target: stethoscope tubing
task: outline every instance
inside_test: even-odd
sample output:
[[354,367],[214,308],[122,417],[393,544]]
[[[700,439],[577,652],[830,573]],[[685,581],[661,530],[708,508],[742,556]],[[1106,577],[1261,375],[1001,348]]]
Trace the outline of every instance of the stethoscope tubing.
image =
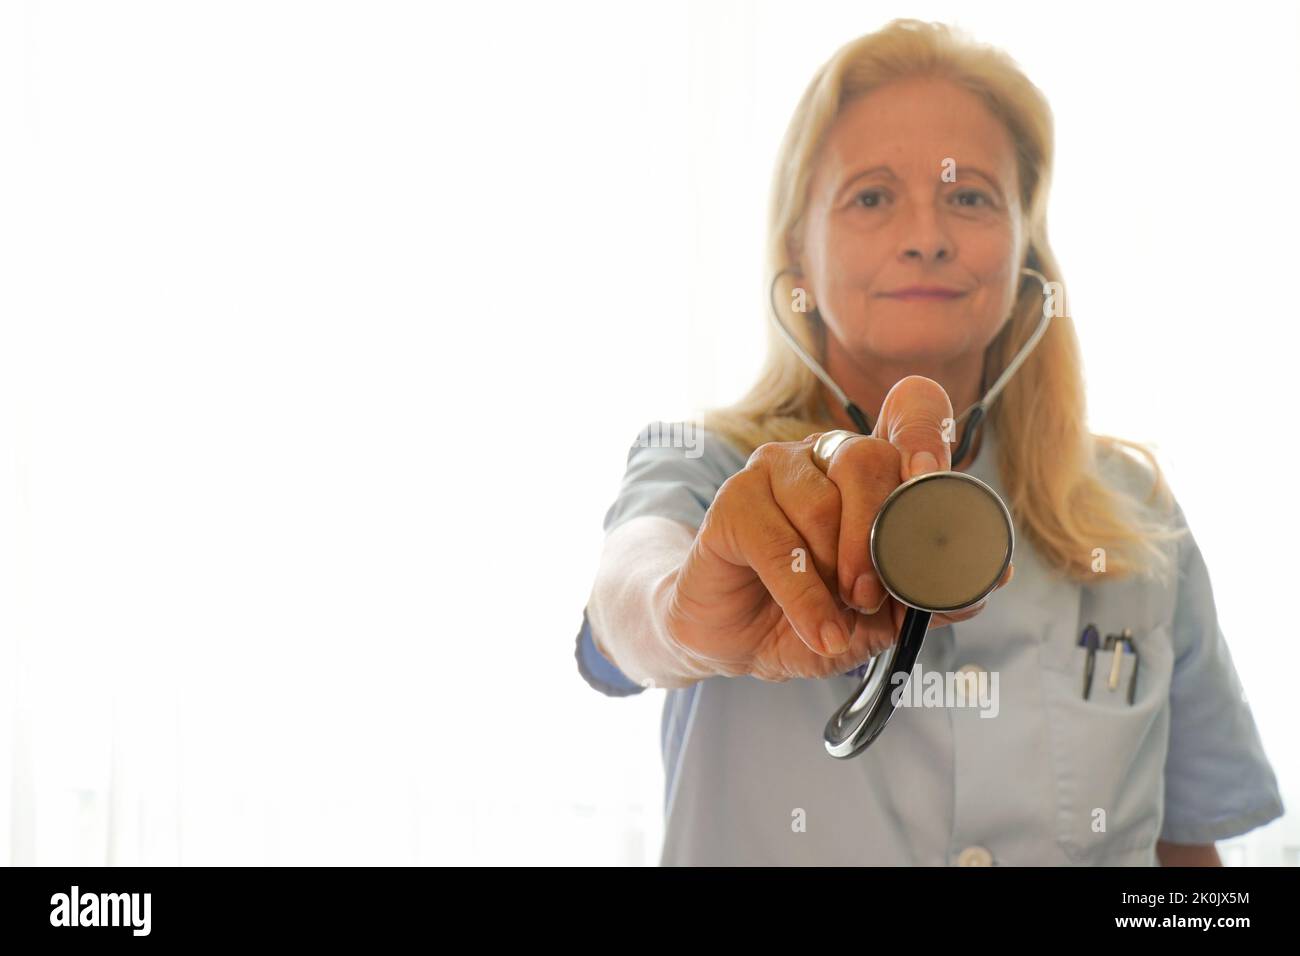
[[[846,760],[863,752],[879,737],[895,711],[895,697],[890,691],[900,674],[904,675],[898,692],[904,689],[922,649],[933,614],[972,606],[993,590],[1001,576],[1001,571],[984,593],[959,608],[926,608],[915,606],[895,593],[881,575],[881,580],[887,591],[907,608],[897,642],[870,661],[857,690],[830,718],[824,732],[824,744],[830,756]],[[956,417],[955,422],[965,421],[960,442],[951,459],[957,465],[968,455],[975,433],[995,399],[1047,331],[1053,313],[1045,307],[1036,328],[982,398]],[[870,435],[873,430],[866,416],[792,334],[781,319],[774,301],[776,285],[782,275],[796,271],[784,268],[773,277],[769,290],[769,304],[772,318],[780,334],[810,370],[836,396],[860,433]],[[1001,506],[1007,525],[1010,543],[1002,570],[1010,563],[1014,542],[1014,525],[1003,501],[992,489],[972,476],[950,471],[918,476],[894,489],[879,510],[871,530],[872,565],[878,567],[875,545],[880,517],[895,498],[919,480],[940,476],[958,476],[979,483]],[[1038,278],[1046,295],[1049,282],[1042,273],[1027,266],[1020,271]]]
[[[1033,350],[1047,330],[1053,314],[1045,308],[1034,331],[982,398],[954,419],[954,423],[965,422],[961,438],[951,459],[955,463],[961,462],[970,451],[975,432],[1000,392]],[[775,292],[777,283],[783,275],[793,273],[793,269],[783,269],[775,274],[770,285],[768,299],[771,317],[781,336],[819,380],[835,395],[860,433],[870,436],[873,429],[865,415],[788,329],[780,317],[775,304]],[[1036,277],[1047,291],[1048,281],[1042,272],[1024,266],[1020,271]]]
[[907,675],[898,690],[902,692],[920,654],[932,617],[931,612],[908,606],[897,642],[879,655],[872,659],[858,689],[830,718],[824,732],[825,747],[832,758],[851,759],[866,750],[879,736],[896,710],[894,697],[891,691],[897,674]]

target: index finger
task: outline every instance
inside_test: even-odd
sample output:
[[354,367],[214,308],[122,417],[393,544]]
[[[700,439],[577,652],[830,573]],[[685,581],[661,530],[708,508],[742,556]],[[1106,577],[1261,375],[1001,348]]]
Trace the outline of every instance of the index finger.
[[902,379],[892,387],[882,403],[881,412],[872,436],[883,438],[899,449],[901,457],[901,480],[906,481],[919,474],[942,470],[952,470],[951,450],[944,436],[945,424],[953,420],[953,411],[950,399],[941,385],[933,380],[919,375],[912,375]]

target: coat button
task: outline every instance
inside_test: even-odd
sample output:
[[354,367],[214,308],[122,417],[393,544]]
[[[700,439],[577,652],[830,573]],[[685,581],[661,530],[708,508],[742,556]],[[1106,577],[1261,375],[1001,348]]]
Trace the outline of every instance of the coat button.
[[957,866],[990,866],[992,862],[992,855],[989,850],[981,846],[970,846],[961,851],[957,860]]

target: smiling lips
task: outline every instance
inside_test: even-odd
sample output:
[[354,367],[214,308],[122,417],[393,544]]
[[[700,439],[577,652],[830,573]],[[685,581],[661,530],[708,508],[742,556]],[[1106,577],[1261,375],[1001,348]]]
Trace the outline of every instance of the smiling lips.
[[885,297],[907,301],[939,301],[958,298],[966,294],[959,290],[936,286],[913,286],[881,294]]

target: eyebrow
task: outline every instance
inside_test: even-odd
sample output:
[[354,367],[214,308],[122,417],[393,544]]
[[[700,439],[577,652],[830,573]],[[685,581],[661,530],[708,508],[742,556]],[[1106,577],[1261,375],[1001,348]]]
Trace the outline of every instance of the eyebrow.
[[[884,173],[895,179],[899,178],[888,165],[878,165],[857,172],[848,177],[837,192],[837,197],[842,197],[849,187],[859,180],[877,173]],[[983,179],[995,190],[1002,201],[1006,201],[1005,194],[995,178],[980,168],[957,163],[957,168],[959,177],[964,173],[974,175]]]

